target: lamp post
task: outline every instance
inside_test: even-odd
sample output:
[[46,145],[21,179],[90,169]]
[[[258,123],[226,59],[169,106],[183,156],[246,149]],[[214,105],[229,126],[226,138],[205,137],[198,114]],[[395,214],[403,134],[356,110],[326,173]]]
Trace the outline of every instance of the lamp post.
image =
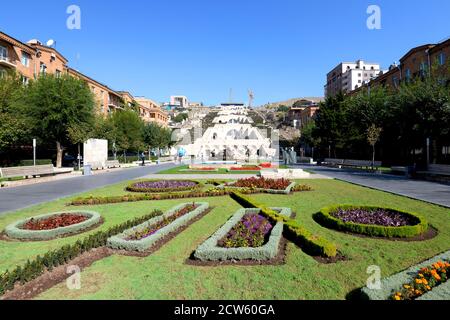
[[33,166],[36,166],[36,148],[37,142],[36,144],[36,139],[33,139]]

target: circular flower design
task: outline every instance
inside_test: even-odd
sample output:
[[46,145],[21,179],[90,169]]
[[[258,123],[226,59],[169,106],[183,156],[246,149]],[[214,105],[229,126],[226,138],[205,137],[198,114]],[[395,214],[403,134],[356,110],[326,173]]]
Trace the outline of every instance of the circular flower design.
[[127,187],[127,191],[138,192],[163,192],[180,191],[191,190],[199,186],[199,182],[188,180],[160,180],[156,181],[142,181],[134,183]]

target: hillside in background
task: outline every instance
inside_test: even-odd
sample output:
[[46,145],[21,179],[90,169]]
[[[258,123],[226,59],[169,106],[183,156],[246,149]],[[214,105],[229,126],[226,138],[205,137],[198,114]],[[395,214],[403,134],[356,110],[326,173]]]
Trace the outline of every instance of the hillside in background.
[[297,101],[300,100],[308,100],[316,102],[320,102],[324,100],[324,98],[322,97],[302,97],[298,98],[293,98],[288,100],[277,102],[269,103],[258,107],[264,107],[268,109],[275,109],[282,105],[290,107]]

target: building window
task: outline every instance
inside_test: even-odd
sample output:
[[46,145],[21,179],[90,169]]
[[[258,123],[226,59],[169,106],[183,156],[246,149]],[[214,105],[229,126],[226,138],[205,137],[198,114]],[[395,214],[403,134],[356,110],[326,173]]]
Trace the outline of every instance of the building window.
[[6,47],[0,46],[0,59],[3,60],[7,60],[8,56],[8,52]]
[[405,72],[405,77],[408,81],[411,77],[411,70],[410,69],[406,69]]
[[4,70],[6,69],[0,68],[0,79],[4,78],[5,76],[6,78],[7,72],[8,71]]
[[27,77],[23,76],[21,78],[23,85],[28,85],[29,83],[29,79]]
[[59,78],[61,77],[61,71],[60,70],[56,70],[55,73],[56,77]]
[[363,75],[360,73],[358,73],[358,77],[361,77]]
[[446,58],[444,53],[440,53],[438,57],[439,64],[441,65],[441,66],[445,64]]
[[46,74],[46,70],[47,68],[45,64],[46,63],[41,62],[40,65],[40,73],[42,74]]
[[29,62],[31,58],[31,57],[28,53],[24,52],[22,52],[22,56],[21,61],[23,66],[28,67],[29,67]]

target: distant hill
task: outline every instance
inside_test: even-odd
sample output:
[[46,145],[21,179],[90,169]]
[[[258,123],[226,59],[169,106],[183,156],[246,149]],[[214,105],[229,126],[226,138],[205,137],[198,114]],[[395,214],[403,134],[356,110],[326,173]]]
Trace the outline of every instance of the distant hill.
[[259,106],[262,107],[264,107],[270,109],[277,108],[282,105],[284,105],[290,107],[297,101],[300,100],[308,100],[316,102],[320,102],[325,100],[324,99],[323,97],[303,97],[299,98],[294,98],[287,100],[278,102],[274,102]]

